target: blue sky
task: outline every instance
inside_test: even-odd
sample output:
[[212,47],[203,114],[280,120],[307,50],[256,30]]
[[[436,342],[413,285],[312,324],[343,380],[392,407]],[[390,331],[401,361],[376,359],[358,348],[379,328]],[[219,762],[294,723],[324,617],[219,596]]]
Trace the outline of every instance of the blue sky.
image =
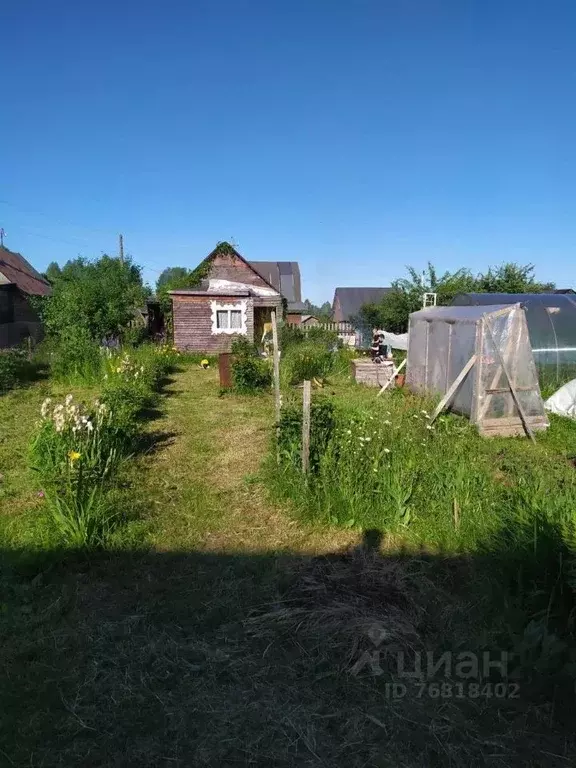
[[195,266],[219,239],[233,239],[245,258],[300,261],[304,295],[316,301],[331,300],[335,285],[385,285],[403,273],[405,263],[423,268],[429,259],[441,270],[467,266],[476,270],[507,260],[535,263],[538,277],[566,285],[576,285],[576,4],[571,0],[288,0],[212,0],[76,3],[23,0],[5,4],[0,15],[3,60],[0,135],[0,225],[7,231],[6,245],[25,254],[41,270],[51,261],[116,251],[118,232],[151,283],[166,265]]

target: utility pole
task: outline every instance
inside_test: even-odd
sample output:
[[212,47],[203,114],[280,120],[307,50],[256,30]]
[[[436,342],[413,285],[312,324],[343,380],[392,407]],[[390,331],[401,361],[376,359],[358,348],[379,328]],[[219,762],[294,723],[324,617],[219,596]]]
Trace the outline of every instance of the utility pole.
[[119,257],[120,263],[124,264],[124,253],[123,236],[121,233],[119,236]]
[[0,227],[0,246],[3,247],[4,245],[4,241],[5,231],[3,227]]

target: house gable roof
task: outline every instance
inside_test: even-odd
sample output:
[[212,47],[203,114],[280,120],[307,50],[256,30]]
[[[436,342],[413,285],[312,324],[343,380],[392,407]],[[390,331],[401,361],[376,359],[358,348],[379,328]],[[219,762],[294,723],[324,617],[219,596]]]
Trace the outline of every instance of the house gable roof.
[[366,304],[378,303],[388,293],[393,289],[389,287],[336,287],[334,296],[333,311],[337,301],[338,301],[344,321],[348,321],[359,314],[361,307]]
[[227,255],[240,260],[244,264],[259,278],[265,282],[267,286],[276,292],[278,292],[278,290],[265,276],[261,274],[254,268],[253,264],[247,261],[235,248],[225,241],[218,243],[218,244],[202,263],[204,264],[215,259],[219,255]]
[[51,294],[52,290],[50,285],[32,266],[21,254],[13,252],[3,246],[0,246],[0,273],[8,283],[14,284],[21,292],[31,295],[39,295],[43,296]]
[[298,305],[302,303],[301,290],[301,278],[298,262],[270,261],[251,261],[250,265],[260,276],[270,284],[285,298],[289,305]]

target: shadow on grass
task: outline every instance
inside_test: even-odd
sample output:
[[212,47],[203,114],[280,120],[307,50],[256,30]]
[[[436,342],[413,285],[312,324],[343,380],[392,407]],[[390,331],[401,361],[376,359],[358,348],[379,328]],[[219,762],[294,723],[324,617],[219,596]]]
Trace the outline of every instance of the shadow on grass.
[[[524,549],[490,551],[477,556],[380,554],[380,532],[368,530],[356,547],[316,558],[290,553],[233,553],[125,551],[80,553],[55,551],[41,561],[30,552],[4,552],[2,614],[2,749],[9,765],[158,766],[445,766],[566,766],[576,758],[573,727],[574,685],[568,644],[574,638],[568,621],[562,638],[524,601],[526,585],[509,588],[518,563],[526,562]],[[464,669],[455,666],[464,652],[472,661]]]

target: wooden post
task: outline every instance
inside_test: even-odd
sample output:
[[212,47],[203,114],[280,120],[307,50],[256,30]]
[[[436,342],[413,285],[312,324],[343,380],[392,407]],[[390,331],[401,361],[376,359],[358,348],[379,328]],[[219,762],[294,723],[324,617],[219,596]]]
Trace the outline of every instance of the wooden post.
[[486,322],[486,329],[492,341],[495,350],[500,362],[501,367],[507,381],[512,396],[517,408],[526,433],[529,436],[533,443],[536,443],[534,435],[530,427],[524,410],[520,402],[514,385],[501,352],[493,335],[491,326],[489,322]]
[[303,410],[302,433],[302,472],[307,475],[309,468],[310,444],[311,412],[311,381],[305,379],[303,393]]
[[274,384],[275,406],[275,414],[277,445],[277,462],[280,462],[279,446],[280,430],[281,406],[280,379],[280,355],[278,341],[278,334],[276,312],[272,310],[271,317],[273,344],[273,374]]
[[436,419],[441,412],[448,404],[452,399],[461,385],[468,373],[476,362],[477,357],[475,353],[468,361],[454,381],[451,386],[442,399],[435,410],[430,420],[430,424],[433,424]]
[[405,358],[397,368],[394,368],[391,377],[382,387],[377,394],[377,398],[385,391],[386,391],[399,372],[403,369],[406,364],[407,358]]

